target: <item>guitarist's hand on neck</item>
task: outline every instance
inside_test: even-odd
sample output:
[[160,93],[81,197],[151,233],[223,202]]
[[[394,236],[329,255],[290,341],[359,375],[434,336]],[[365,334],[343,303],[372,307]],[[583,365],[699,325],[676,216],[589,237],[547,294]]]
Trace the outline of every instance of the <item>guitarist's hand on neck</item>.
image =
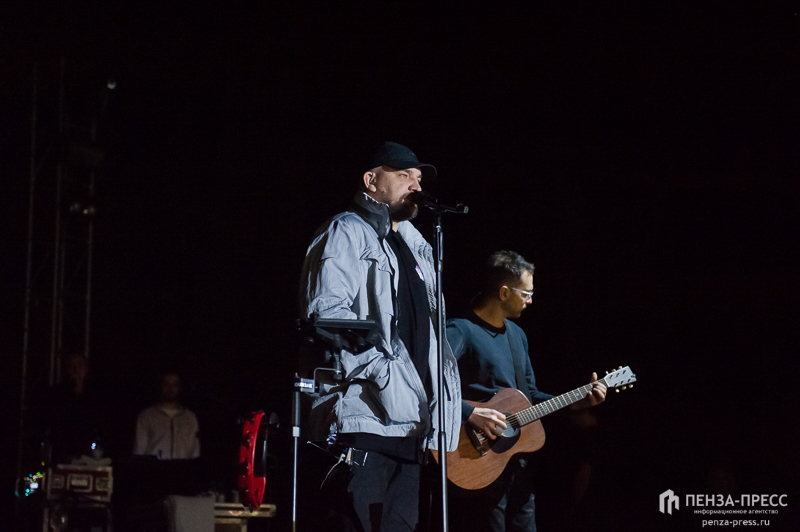
[[589,394],[583,399],[573,404],[570,408],[574,410],[580,410],[592,407],[602,403],[605,399],[607,391],[607,387],[601,383],[597,381],[597,374],[593,373],[590,382],[594,384]]
[[475,428],[483,432],[489,439],[493,440],[500,436],[503,429],[507,427],[505,422],[506,416],[500,412],[496,410],[488,408],[476,407],[468,418],[468,422]]

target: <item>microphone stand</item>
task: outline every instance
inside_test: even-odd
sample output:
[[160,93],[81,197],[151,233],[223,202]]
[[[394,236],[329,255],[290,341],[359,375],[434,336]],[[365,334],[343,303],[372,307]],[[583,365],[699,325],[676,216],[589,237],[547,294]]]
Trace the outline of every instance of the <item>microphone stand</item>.
[[434,229],[436,248],[436,289],[438,318],[437,323],[437,358],[439,414],[438,418],[439,422],[438,444],[441,480],[442,528],[442,532],[449,532],[448,508],[447,463],[447,434],[445,428],[446,418],[445,414],[444,355],[443,347],[445,330],[444,325],[445,315],[443,303],[442,277],[443,265],[443,246],[442,213],[438,208],[434,213]]
[[317,386],[316,379],[305,379],[296,374],[295,377],[292,407],[292,425],[293,447],[293,474],[292,503],[292,532],[296,532],[297,528],[298,486],[298,472],[299,448],[301,421],[301,393],[314,394],[317,390]]
[[333,368],[319,367],[314,370],[313,379],[305,379],[295,374],[294,390],[292,407],[293,463],[292,514],[292,532],[297,532],[298,486],[298,472],[301,419],[301,392],[311,395],[320,391],[320,385],[316,371],[328,371],[333,373],[333,380],[338,383],[344,379],[341,362],[341,352],[345,350],[355,353],[360,353],[374,346],[379,340],[378,324],[373,320],[352,320],[320,319],[316,314],[307,319],[302,319],[297,322],[301,334],[305,336],[308,344],[320,344],[325,347],[325,361],[333,361]]
[[445,318],[442,279],[444,250],[442,224],[442,214],[448,212],[460,214],[466,214],[469,210],[467,206],[460,204],[455,207],[440,204],[434,197],[422,192],[415,192],[412,198],[420,207],[426,207],[434,213],[434,233],[436,260],[436,290],[438,319],[437,324],[437,363],[438,385],[437,389],[439,404],[438,420],[439,424],[438,443],[442,500],[442,532],[448,532],[449,528],[448,509],[447,469],[447,440],[445,406],[444,351],[443,347],[445,339]]

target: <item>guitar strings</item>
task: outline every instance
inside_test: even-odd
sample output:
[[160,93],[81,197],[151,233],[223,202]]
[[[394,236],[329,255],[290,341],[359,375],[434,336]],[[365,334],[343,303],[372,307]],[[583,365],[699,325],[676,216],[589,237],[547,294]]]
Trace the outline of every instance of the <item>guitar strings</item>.
[[[534,405],[515,413],[506,416],[506,423],[513,428],[518,429],[525,425],[543,417],[548,414],[567,406],[583,398],[593,385],[589,384],[582,387],[553,398],[545,402]],[[489,440],[482,431],[475,431],[481,444],[485,443]],[[550,405],[555,405],[562,402],[564,403],[550,409]]]
[[[543,417],[548,414],[572,404],[584,398],[591,389],[593,385],[591,383],[581,387],[524,409],[520,411],[506,416],[506,420],[507,424],[516,429]],[[475,433],[481,444],[485,443],[489,440],[483,431],[476,430]],[[605,378],[599,381],[609,386]]]
[[[523,426],[559,409],[570,405],[586,396],[584,395],[591,389],[592,385],[588,384],[582,387],[553,398],[544,402],[531,406],[516,413],[507,416],[505,420],[515,428]],[[549,408],[553,405],[559,405],[552,408]]]

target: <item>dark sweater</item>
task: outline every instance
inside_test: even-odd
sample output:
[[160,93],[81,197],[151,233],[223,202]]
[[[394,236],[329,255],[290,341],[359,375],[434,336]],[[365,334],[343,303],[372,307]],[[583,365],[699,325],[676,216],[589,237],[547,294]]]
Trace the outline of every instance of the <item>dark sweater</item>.
[[[536,388],[534,375],[528,353],[527,337],[520,327],[508,320],[504,320],[504,327],[498,329],[473,314],[469,319],[448,319],[447,330],[447,338],[458,361],[463,398],[472,401],[487,401],[502,388],[519,388],[513,357],[517,357],[517,366],[523,369],[524,375],[519,377],[527,386],[531,403],[535,404],[549,399],[555,396],[540,391]],[[470,416],[475,407],[462,402],[462,417],[464,421]],[[517,347],[512,351],[512,345]]]

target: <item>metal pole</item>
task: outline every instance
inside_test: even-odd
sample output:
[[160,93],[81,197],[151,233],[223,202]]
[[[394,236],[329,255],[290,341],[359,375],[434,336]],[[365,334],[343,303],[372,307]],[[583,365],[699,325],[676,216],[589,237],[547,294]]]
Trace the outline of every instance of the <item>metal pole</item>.
[[[88,361],[90,354],[91,313],[92,307],[92,291],[94,228],[94,212],[88,212],[84,215],[88,217],[87,253],[86,298],[85,330],[84,339],[84,355]],[[95,208],[94,204],[96,173],[93,168],[90,173],[89,194],[89,204],[85,207],[92,210]],[[91,138],[92,143],[96,143],[97,117],[95,116],[92,121]]]
[[[61,298],[61,281],[63,277],[61,255],[62,251],[61,238],[61,215],[63,164],[60,157],[57,165],[56,186],[54,240],[53,251],[53,262],[54,266],[53,277],[50,360],[49,385],[53,386],[60,377],[56,372],[58,351],[60,347],[58,337],[60,329],[60,307],[59,302]],[[63,141],[64,125],[64,83],[65,59],[62,55],[60,66],[59,89],[59,112],[58,123],[59,143]]]
[[445,407],[446,409],[444,375],[444,348],[445,335],[444,321],[445,317],[442,284],[443,258],[443,247],[442,216],[441,212],[435,212],[435,221],[436,251],[437,255],[436,266],[437,308],[438,312],[437,335],[438,387],[439,417],[439,424],[438,445],[441,476],[442,506],[442,532],[448,532],[449,528],[448,511],[447,477],[447,441]]
[[59,236],[60,248],[58,271],[58,285],[57,315],[55,333],[55,355],[55,373],[56,383],[61,383],[61,355],[63,351],[64,325],[64,312],[66,288],[66,263],[68,239],[63,235],[64,229]]
[[16,487],[17,491],[16,508],[19,509],[21,481],[23,474],[24,431],[26,422],[27,404],[27,381],[28,361],[30,345],[30,318],[32,302],[32,263],[33,247],[34,203],[36,184],[36,146],[38,72],[38,65],[34,65],[33,72],[30,159],[29,184],[29,202],[28,235],[26,265],[26,274],[22,354],[21,369],[18,438]]
[[[292,433],[294,442],[293,457],[293,483],[292,506],[292,532],[296,532],[297,528],[297,506],[298,484],[298,471],[299,449],[300,427],[300,411],[301,391],[297,388],[298,384],[296,381],[293,399],[293,407],[292,414],[293,422]],[[296,374],[296,380],[299,380],[299,376]]]

